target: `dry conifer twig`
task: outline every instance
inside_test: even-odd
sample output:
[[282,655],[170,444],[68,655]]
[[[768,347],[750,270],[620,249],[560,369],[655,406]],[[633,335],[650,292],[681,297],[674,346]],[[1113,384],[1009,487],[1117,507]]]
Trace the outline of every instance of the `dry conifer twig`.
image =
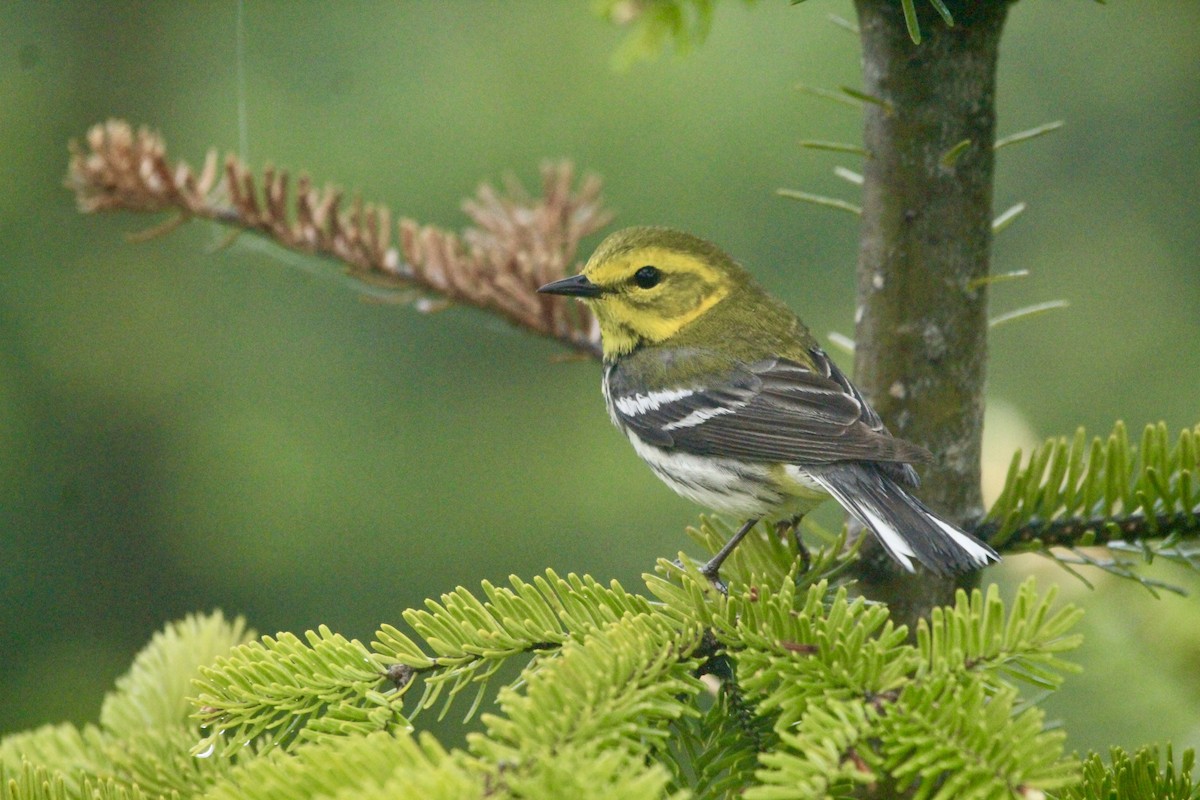
[[171,163],[162,137],[144,127],[135,131],[125,120],[110,120],[89,130],[84,147],[73,141],[66,186],[73,190],[82,213],[125,211],[144,213],[175,212],[176,216],[142,235],[159,235],[195,217],[265,236],[288,249],[330,257],[343,263],[352,277],[383,287],[416,290],[425,301],[415,304],[424,311],[439,305],[432,300],[473,306],[500,316],[516,326],[559,341],[578,352],[595,357],[599,356],[599,330],[587,310],[563,297],[536,294],[536,287],[574,271],[579,240],[607,225],[613,215],[602,204],[600,179],[586,175],[576,187],[575,172],[570,162],[545,163],[542,168],[542,197],[531,197],[515,179],[507,180],[503,192],[485,184],[462,206],[475,225],[458,234],[403,218],[395,224],[397,244],[393,244],[392,213],[382,205],[366,204],[358,197],[343,208],[343,192],[331,186],[317,190],[307,176],[299,177],[294,194],[289,191],[289,172],[266,167],[259,182],[246,166],[231,154],[220,170],[215,150],[209,152],[198,174],[184,162]]

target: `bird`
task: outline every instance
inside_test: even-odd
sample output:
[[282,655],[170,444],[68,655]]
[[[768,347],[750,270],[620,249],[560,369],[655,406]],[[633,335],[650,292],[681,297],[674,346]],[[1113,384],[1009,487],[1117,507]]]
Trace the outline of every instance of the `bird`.
[[608,414],[652,471],[677,493],[713,511],[746,520],[699,572],[719,586],[719,567],[760,519],[792,524],[817,505],[831,498],[878,538],[885,551],[909,573],[919,564],[940,576],[967,572],[1000,560],[994,549],[936,514],[913,494],[920,482],[913,465],[932,458],[925,448],[893,436],[861,393],[826,354],[800,319],[782,302],[766,292],[740,264],[713,243],[692,234],[664,227],[632,227],[612,233],[598,246],[579,274],[541,285],[537,292],[578,298],[589,307],[599,325],[603,363],[602,388]]

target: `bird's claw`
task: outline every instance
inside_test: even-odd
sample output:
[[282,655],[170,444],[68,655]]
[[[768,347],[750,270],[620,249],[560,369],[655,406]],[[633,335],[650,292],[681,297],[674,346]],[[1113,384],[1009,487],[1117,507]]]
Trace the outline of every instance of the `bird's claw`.
[[702,567],[699,571],[721,595],[728,596],[728,586],[719,576],[719,565],[714,565],[710,562]]

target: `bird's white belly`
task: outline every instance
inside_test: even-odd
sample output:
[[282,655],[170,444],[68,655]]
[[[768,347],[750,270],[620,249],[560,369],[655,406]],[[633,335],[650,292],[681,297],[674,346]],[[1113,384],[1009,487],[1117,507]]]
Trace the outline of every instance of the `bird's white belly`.
[[799,468],[788,466],[783,469],[786,480],[780,482],[778,472],[769,465],[724,458],[698,456],[664,449],[647,444],[635,434],[626,430],[627,435],[637,453],[663,481],[679,494],[711,510],[746,517],[789,515],[805,511],[828,495]]

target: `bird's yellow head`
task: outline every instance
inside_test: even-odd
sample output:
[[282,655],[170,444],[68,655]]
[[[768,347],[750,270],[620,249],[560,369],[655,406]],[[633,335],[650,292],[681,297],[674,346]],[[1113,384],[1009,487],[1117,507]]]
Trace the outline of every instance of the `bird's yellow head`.
[[616,232],[605,239],[593,254],[580,274],[542,286],[538,292],[576,296],[589,305],[599,321],[605,358],[613,358],[629,352],[642,344],[664,341],[707,312],[749,279],[744,270],[715,245],[692,235],[666,228],[638,227]]

